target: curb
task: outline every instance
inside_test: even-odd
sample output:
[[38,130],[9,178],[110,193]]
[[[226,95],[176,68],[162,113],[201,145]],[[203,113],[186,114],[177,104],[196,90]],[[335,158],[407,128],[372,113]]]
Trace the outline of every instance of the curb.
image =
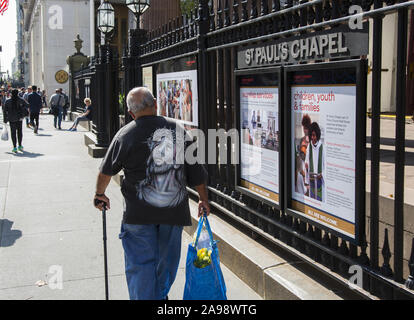
[[[388,115],[389,114],[380,114],[380,118],[383,119],[390,119],[394,120],[396,119],[396,115],[392,114]],[[405,120],[413,120],[413,116],[405,116]],[[368,112],[367,115],[368,118],[372,119],[372,114]]]

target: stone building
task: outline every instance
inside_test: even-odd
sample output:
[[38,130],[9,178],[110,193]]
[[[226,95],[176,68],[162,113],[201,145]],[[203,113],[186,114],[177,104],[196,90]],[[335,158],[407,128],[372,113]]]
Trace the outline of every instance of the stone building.
[[29,0],[23,2],[24,14],[24,29],[23,40],[24,54],[27,64],[27,69],[24,77],[26,85],[33,84],[45,90],[49,96],[53,93],[56,88],[62,87],[66,91],[70,90],[68,81],[63,82],[64,78],[58,82],[55,77],[58,72],[67,71],[66,57],[75,51],[73,41],[78,33],[83,40],[83,50],[88,56],[90,53],[90,6],[89,1],[73,0]]
[[[101,41],[101,37],[96,25],[96,13],[101,1],[97,0],[18,0],[20,11],[18,11],[18,22],[22,27],[22,31],[18,37],[20,57],[19,63],[22,75],[26,86],[35,84],[42,89],[46,89],[48,95],[52,94],[56,88],[62,87],[65,91],[69,91],[69,82],[61,83],[56,80],[57,72],[62,76],[62,71],[69,72],[66,58],[76,52],[74,42],[78,34],[83,41],[81,51],[87,56],[94,56]],[[110,0],[115,10],[115,29],[111,38],[110,43],[117,48],[120,57],[128,41],[128,30],[136,27],[135,17],[127,7],[124,0]],[[151,7],[146,14],[147,19],[143,18],[144,23],[140,25],[152,29],[151,19],[160,23],[166,23],[180,14],[179,0],[167,0],[169,5],[165,6],[165,0],[152,0]]]
[[157,29],[162,26],[168,23],[171,19],[175,19],[181,14],[180,5],[179,1],[152,0],[151,1],[151,8],[144,13],[142,17],[142,28],[149,31]]

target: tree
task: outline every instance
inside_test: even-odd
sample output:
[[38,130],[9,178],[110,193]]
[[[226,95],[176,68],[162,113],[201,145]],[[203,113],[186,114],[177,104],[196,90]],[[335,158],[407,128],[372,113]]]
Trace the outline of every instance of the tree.
[[180,0],[180,6],[181,12],[183,15],[188,14],[186,15],[190,15],[191,10],[197,9],[196,8],[198,4],[198,1],[196,0]]
[[20,80],[21,76],[20,71],[16,71],[13,75],[13,79],[16,80]]

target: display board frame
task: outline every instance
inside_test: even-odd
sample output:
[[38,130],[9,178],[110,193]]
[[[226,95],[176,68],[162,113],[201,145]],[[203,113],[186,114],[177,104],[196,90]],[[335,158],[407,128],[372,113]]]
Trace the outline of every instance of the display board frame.
[[[200,96],[199,87],[200,79],[199,81],[198,59],[196,55],[191,55],[186,57],[160,62],[153,66],[154,95],[157,100],[158,110],[157,115],[162,108],[160,103],[159,90],[159,77],[162,75],[174,77],[175,74],[179,78],[177,82],[189,80],[192,93],[191,97],[192,101],[191,113],[191,121],[180,119],[180,120],[167,116],[166,118],[182,124],[187,127],[196,128],[200,128]],[[177,79],[164,79],[161,81],[166,82],[174,81]],[[192,76],[187,77],[182,75],[192,72]]]
[[[156,96],[156,75],[154,78],[155,69],[156,69],[154,65],[151,65],[141,68],[141,74],[143,86],[148,88],[154,96],[155,98]],[[151,85],[147,82],[148,79],[145,72],[146,70],[150,71],[151,80],[150,78]]]
[[[365,184],[366,166],[365,162],[366,156],[366,98],[367,68],[366,60],[361,59],[343,61],[290,66],[284,67],[284,109],[287,111],[284,113],[285,131],[284,153],[285,173],[284,179],[285,183],[284,188],[285,192],[284,207],[285,212],[290,215],[357,245],[362,243],[362,236],[365,232]],[[354,237],[319,222],[307,216],[305,212],[301,212],[292,208],[292,169],[292,159],[293,155],[292,148],[292,99],[291,95],[292,89],[291,76],[296,73],[310,71],[318,71],[322,72],[336,70],[348,69],[355,71],[355,91],[356,89],[355,104],[355,178],[354,233]],[[311,211],[313,206],[309,206]]]
[[[275,67],[253,68],[251,69],[235,70],[234,75],[236,102],[236,117],[237,129],[240,135],[240,138],[238,144],[238,154],[239,162],[236,166],[235,183],[235,187],[236,191],[269,205],[280,211],[283,207],[284,196],[283,193],[284,186],[283,181],[283,161],[284,139],[283,135],[284,131],[283,120],[283,78],[282,67]],[[239,78],[250,75],[260,75],[262,74],[273,74],[277,75],[278,81],[278,126],[280,135],[279,144],[279,158],[278,156],[279,166],[278,174],[279,178],[278,180],[279,186],[278,201],[267,198],[256,193],[241,185],[241,154],[242,150],[241,146],[242,142],[241,109]]]

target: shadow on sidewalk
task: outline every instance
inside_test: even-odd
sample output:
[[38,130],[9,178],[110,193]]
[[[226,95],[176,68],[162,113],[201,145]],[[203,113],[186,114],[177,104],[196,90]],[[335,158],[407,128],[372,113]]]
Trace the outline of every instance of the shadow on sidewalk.
[[23,153],[19,153],[15,154],[11,152],[6,152],[6,154],[10,154],[16,156],[14,157],[23,158],[37,158],[43,156],[44,156],[44,154],[38,153],[33,153],[25,151]]
[[14,245],[17,239],[21,238],[22,236],[22,231],[18,230],[12,230],[12,226],[14,222],[6,219],[0,219],[0,247],[10,247]]
[[[380,137],[380,144],[385,145],[391,146],[395,146],[396,142],[397,141],[393,138]],[[410,148],[414,148],[414,140],[406,139],[405,140],[405,146]],[[372,139],[369,135],[367,138],[367,143],[372,143]]]
[[[391,150],[387,150],[381,149],[380,152],[380,162],[391,163],[395,163],[395,151]],[[408,166],[414,166],[414,153],[412,152],[407,152],[406,150],[405,155],[405,165]],[[367,148],[367,160],[371,160],[371,148]]]

